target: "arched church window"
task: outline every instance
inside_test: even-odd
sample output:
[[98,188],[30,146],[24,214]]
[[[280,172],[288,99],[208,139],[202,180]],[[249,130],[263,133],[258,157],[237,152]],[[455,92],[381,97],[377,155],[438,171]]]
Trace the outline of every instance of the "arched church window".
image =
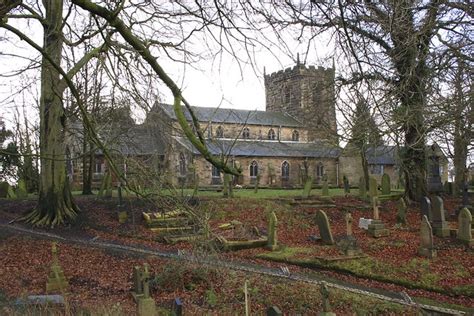
[[257,161],[253,160],[250,166],[250,177],[252,178],[256,178],[258,174],[258,165]]
[[324,165],[321,163],[320,162],[317,166],[316,171],[316,175],[318,179],[319,179],[323,178],[324,174]]
[[250,132],[249,128],[245,127],[242,131],[242,138],[245,139],[249,139],[250,137]]
[[179,158],[179,173],[181,176],[185,176],[187,171],[186,164],[186,159],[184,154],[182,153],[180,153]]
[[299,141],[299,132],[296,130],[294,130],[292,134],[292,141]]
[[274,140],[276,139],[276,135],[274,130],[272,129],[270,129],[268,133],[268,139],[270,140]]
[[218,126],[216,130],[216,137],[219,138],[223,138],[224,136],[224,131],[222,127],[223,126]]
[[286,161],[285,160],[282,164],[281,169],[281,174],[283,179],[289,179],[290,171],[290,166],[288,162]]

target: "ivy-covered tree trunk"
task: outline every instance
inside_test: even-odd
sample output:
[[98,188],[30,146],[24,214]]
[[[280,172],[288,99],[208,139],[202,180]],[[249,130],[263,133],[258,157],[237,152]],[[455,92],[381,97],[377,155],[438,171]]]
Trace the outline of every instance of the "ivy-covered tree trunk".
[[[43,56],[41,71],[40,125],[40,144],[41,166],[39,196],[38,205],[34,210],[25,216],[25,221],[38,226],[54,226],[72,221],[76,217],[78,209],[74,203],[67,179],[66,166],[65,128],[66,120],[62,101],[62,97],[64,89],[60,83],[60,75],[47,59]],[[44,37],[43,48],[56,64],[60,65],[63,44],[62,25],[63,0],[43,0],[47,20],[43,23],[44,31]]]

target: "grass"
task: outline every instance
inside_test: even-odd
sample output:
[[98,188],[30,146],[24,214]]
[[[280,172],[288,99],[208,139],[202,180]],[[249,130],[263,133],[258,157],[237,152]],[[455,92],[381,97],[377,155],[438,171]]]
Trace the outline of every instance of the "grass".
[[[464,295],[470,297],[474,297],[474,286],[461,286],[450,289],[446,289],[439,285],[440,275],[430,272],[430,263],[428,259],[415,258],[405,265],[398,265],[396,266],[376,260],[372,258],[363,258],[355,260],[347,260],[331,262],[326,262],[322,260],[314,259],[309,256],[306,258],[296,255],[303,254],[310,254],[313,252],[311,249],[287,247],[278,251],[258,255],[259,258],[280,262],[286,262],[297,265],[310,268],[324,268],[350,274],[355,276],[373,279],[378,281],[387,282],[403,286],[408,288],[421,289],[451,295],[449,294]],[[415,274],[421,276],[416,280],[411,279],[406,276]]]

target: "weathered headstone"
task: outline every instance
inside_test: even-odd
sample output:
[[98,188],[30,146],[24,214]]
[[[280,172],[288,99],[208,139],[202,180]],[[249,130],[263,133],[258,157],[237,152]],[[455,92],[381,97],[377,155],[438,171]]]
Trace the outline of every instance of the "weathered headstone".
[[322,281],[320,285],[320,291],[322,299],[322,308],[323,310],[317,315],[322,316],[335,316],[336,314],[331,311],[331,308],[329,300],[329,296],[330,294],[326,282]]
[[276,216],[274,212],[269,213],[268,234],[268,239],[266,248],[273,251],[274,250],[278,249],[277,234],[277,229],[278,221]]
[[374,218],[368,226],[368,230],[367,230],[369,235],[375,238],[384,237],[389,235],[389,230],[385,228],[385,227],[384,223],[380,220],[379,209],[379,202],[377,196],[376,196],[372,198],[373,216]]
[[133,288],[131,293],[135,301],[138,302],[139,297],[143,297],[142,270],[140,266],[135,266],[133,269],[132,278]]
[[449,196],[452,196],[454,192],[453,187],[453,183],[451,182],[446,181],[444,184],[444,193]]
[[175,298],[173,301],[172,311],[172,315],[175,316],[182,316],[183,314],[183,304],[180,299],[181,298]]
[[406,225],[406,217],[407,207],[404,199],[402,198],[400,198],[398,202],[397,209],[397,217],[396,219],[398,224],[405,225]]
[[448,224],[445,218],[445,212],[442,198],[439,196],[435,196],[431,199],[432,209],[432,226],[434,234],[439,237],[448,237],[450,234]]
[[353,235],[352,228],[352,224],[353,220],[352,216],[350,212],[347,212],[345,216],[346,228],[346,236],[351,236]]
[[266,312],[266,316],[283,316],[283,314],[280,309],[276,306],[272,306],[268,308]]
[[323,180],[322,189],[322,196],[329,196],[329,192],[328,183],[326,179],[324,182]]
[[334,244],[334,241],[332,233],[330,226],[329,221],[325,212],[319,209],[316,213],[316,218],[315,218],[323,243],[331,245]]
[[143,269],[140,280],[142,282],[143,292],[143,296],[138,298],[138,316],[156,316],[156,307],[154,299],[150,297],[149,285],[150,277],[149,269],[148,264],[145,263],[143,266]]
[[418,254],[425,257],[432,258],[436,256],[436,250],[434,249],[433,242],[433,237],[432,228],[430,223],[426,215],[423,215],[420,228],[420,247],[418,251]]
[[26,186],[26,182],[22,179],[19,179],[18,182],[17,187],[15,191],[16,197],[22,199],[27,198],[28,194]]
[[5,182],[0,182],[0,198],[7,198],[8,194],[9,187],[9,183],[4,181]]
[[307,178],[305,183],[302,196],[304,197],[302,198],[307,198],[311,195],[310,194],[312,187],[313,182],[313,178],[311,176]]
[[424,196],[425,197],[422,197],[420,202],[421,206],[421,217],[426,216],[430,222],[432,219],[432,208],[430,199],[428,197]]
[[474,241],[472,238],[472,215],[468,209],[467,208],[463,208],[460,212],[458,216],[458,224],[457,239],[471,247],[472,246],[474,246]]
[[69,284],[64,275],[62,269],[59,264],[58,255],[57,243],[52,241],[52,249],[51,247],[52,255],[52,262],[51,269],[46,286],[46,292],[58,291],[62,292],[66,291],[69,286]]
[[362,176],[359,180],[359,198],[364,199],[366,198],[367,194],[365,179],[366,178]]
[[378,195],[377,181],[376,178],[372,177],[369,177],[369,197],[372,199]]
[[381,183],[382,191],[382,195],[389,195],[391,192],[391,184],[390,177],[388,174],[384,173],[382,176]]
[[10,199],[16,199],[16,195],[12,186],[8,186],[7,198]]

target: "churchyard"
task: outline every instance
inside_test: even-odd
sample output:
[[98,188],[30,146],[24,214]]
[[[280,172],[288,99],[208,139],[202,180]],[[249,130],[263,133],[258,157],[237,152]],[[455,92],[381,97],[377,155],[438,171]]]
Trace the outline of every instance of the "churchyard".
[[[0,311],[11,312],[30,308],[28,295],[60,294],[60,304],[52,310],[89,311],[100,313],[151,315],[155,313],[166,315],[182,310],[184,314],[244,314],[247,308],[250,314],[279,315],[278,310],[285,314],[315,314],[326,311],[342,315],[358,313],[418,315],[423,304],[452,309],[469,314],[474,306],[474,259],[472,235],[472,217],[469,210],[461,207],[466,200],[446,195],[428,197],[420,204],[412,204],[407,208],[398,191],[377,189],[371,185],[368,192],[328,188],[289,190],[234,190],[234,198],[223,198],[221,192],[200,191],[196,198],[167,194],[154,202],[140,200],[124,192],[119,200],[116,192],[110,197],[76,197],[81,212],[76,224],[51,230],[31,228],[14,220],[36,203],[32,198],[0,198],[0,246],[2,253],[0,260]],[[260,271],[277,271],[278,276],[245,271],[248,264]],[[294,275],[304,276],[304,280],[291,280]],[[348,286],[370,294],[347,290]],[[394,297],[409,304],[387,300]],[[373,293],[381,293],[385,299],[376,298]]]

